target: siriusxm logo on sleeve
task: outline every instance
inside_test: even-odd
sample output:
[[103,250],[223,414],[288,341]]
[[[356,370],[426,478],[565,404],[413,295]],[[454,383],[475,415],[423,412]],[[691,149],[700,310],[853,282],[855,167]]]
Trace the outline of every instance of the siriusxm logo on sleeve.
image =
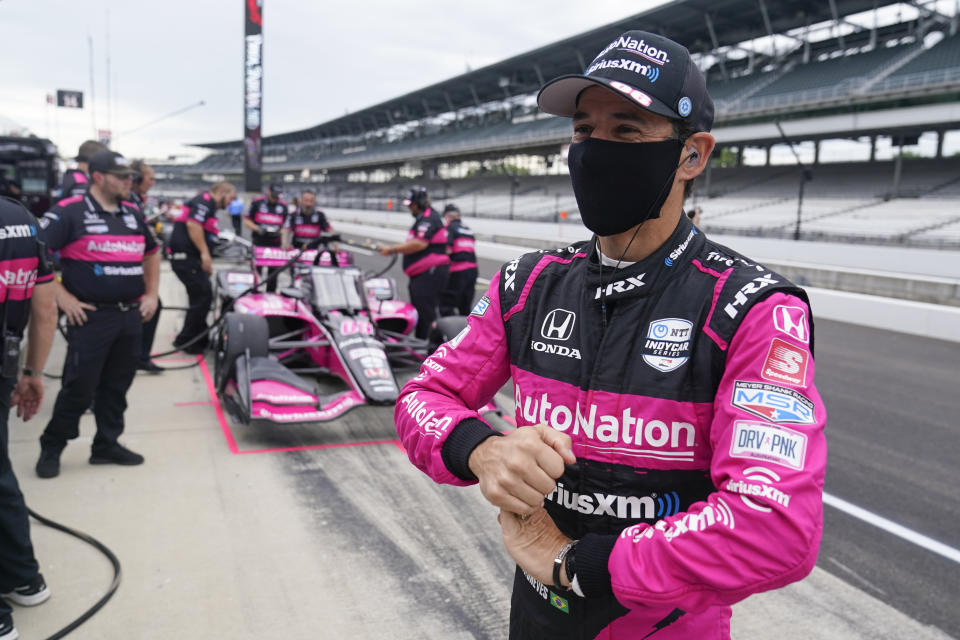
[[23,238],[35,236],[37,232],[36,228],[28,224],[18,224],[14,225],[7,225],[0,228],[0,240],[18,238]]

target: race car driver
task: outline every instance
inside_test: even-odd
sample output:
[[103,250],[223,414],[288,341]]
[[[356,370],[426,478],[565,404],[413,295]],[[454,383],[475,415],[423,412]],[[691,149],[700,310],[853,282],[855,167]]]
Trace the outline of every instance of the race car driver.
[[142,323],[150,320],[157,308],[159,275],[158,247],[138,207],[124,200],[131,191],[133,171],[128,161],[118,153],[101,150],[90,159],[91,185],[86,194],[62,200],[39,221],[41,239],[50,251],[59,251],[62,264],[62,284],[55,283],[58,306],[67,318],[67,348],[61,385],[51,418],[40,438],[41,453],[35,469],[41,478],[52,478],[60,473],[60,455],[69,440],[79,436],[79,418],[95,399],[94,413],[97,427],[89,460],[91,464],[140,465],[145,459],[117,442],[124,429],[125,395],[133,380],[140,351]]
[[440,213],[431,207],[428,191],[423,187],[416,186],[411,188],[408,196],[403,202],[415,219],[405,241],[400,244],[380,247],[379,251],[382,255],[401,254],[404,273],[409,277],[409,290],[411,301],[419,315],[414,335],[418,338],[427,339],[430,327],[437,317],[440,295],[447,282],[450,259],[446,252],[447,235]]
[[[271,183],[268,187],[266,195],[254,198],[243,224],[252,230],[252,241],[254,246],[269,247],[281,247],[282,241],[282,229],[287,223],[289,212],[288,204],[280,198],[283,189],[279,183]],[[276,292],[278,267],[266,267],[262,272],[263,276],[269,278],[266,288],[267,292]]]
[[213,272],[211,249],[216,242],[219,232],[217,211],[226,207],[236,195],[236,188],[230,183],[225,181],[214,184],[210,190],[196,196],[184,204],[181,216],[175,223],[167,249],[167,253],[173,271],[185,286],[189,302],[182,329],[174,340],[174,346],[181,348],[187,353],[198,354],[204,351],[208,343],[206,335],[208,329],[207,318],[213,299],[210,277]]
[[[467,329],[437,350],[402,391],[394,413],[398,432],[412,462],[438,482],[460,485],[478,483],[485,498],[500,509],[503,543],[517,564],[510,617],[511,639],[729,638],[730,605],[754,593],[784,586],[807,575],[814,565],[821,537],[826,413],[814,383],[812,319],[805,293],[776,273],[704,237],[682,212],[685,189],[703,170],[713,148],[713,106],[702,75],[683,46],[655,34],[631,30],[610,43],[580,75],[557,78],[542,87],[537,103],[547,113],[573,118],[568,167],[581,216],[593,239],[558,249],[527,254],[504,265],[471,313]],[[505,436],[495,431],[476,413],[512,376],[518,428]]]

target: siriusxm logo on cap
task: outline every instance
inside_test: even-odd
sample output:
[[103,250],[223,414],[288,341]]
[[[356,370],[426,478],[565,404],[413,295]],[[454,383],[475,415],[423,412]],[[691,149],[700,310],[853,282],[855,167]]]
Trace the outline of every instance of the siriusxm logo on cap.
[[634,60],[620,59],[607,60],[605,59],[594,63],[586,70],[585,75],[590,75],[599,70],[606,69],[620,69],[636,73],[644,77],[652,83],[655,82],[660,75],[660,69],[651,65],[643,64]]

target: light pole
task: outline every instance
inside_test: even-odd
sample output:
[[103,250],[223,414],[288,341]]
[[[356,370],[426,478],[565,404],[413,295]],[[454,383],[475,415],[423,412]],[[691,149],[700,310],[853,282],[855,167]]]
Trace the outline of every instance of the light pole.
[[798,195],[798,204],[797,215],[793,239],[796,241],[800,239],[802,212],[802,206],[805,184],[807,181],[812,180],[812,170],[805,166],[795,148],[793,141],[788,138],[780,125],[779,121],[775,121],[774,123],[783,139],[789,146],[801,170],[801,174]]

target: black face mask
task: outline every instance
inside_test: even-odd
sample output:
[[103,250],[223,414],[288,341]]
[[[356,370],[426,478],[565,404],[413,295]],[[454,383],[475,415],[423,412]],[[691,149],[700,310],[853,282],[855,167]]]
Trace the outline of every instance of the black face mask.
[[659,217],[661,208],[669,195],[683,146],[677,139],[643,143],[625,143],[589,138],[569,146],[568,164],[573,188],[584,225],[599,236],[608,236],[622,233],[650,219]]

